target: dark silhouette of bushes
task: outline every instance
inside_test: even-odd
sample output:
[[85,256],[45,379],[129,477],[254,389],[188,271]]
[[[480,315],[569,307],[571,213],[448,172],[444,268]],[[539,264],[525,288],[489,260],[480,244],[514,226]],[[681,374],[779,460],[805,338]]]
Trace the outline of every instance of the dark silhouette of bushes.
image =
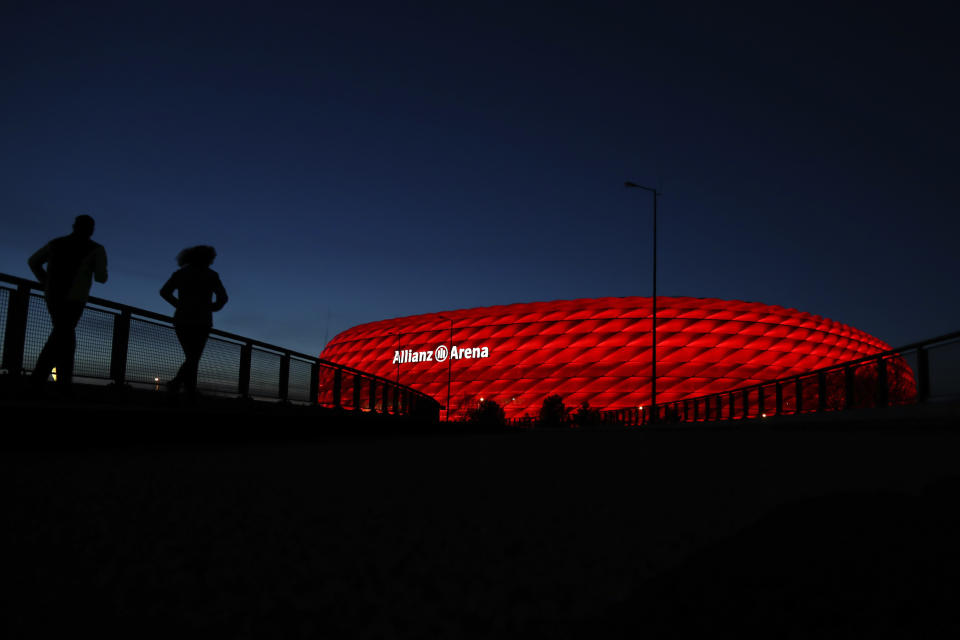
[[494,400],[483,400],[477,407],[473,408],[468,411],[467,422],[474,426],[485,428],[503,428],[506,424],[505,413],[502,407]]
[[555,394],[547,397],[544,401],[539,412],[538,426],[542,428],[558,428],[566,426],[569,422],[568,411],[565,407],[561,396]]
[[660,418],[661,423],[670,424],[676,424],[681,422],[681,416],[678,407],[671,405],[665,407]]
[[572,420],[577,427],[588,429],[598,427],[602,422],[602,418],[599,410],[590,406],[588,401],[584,401],[573,415]]

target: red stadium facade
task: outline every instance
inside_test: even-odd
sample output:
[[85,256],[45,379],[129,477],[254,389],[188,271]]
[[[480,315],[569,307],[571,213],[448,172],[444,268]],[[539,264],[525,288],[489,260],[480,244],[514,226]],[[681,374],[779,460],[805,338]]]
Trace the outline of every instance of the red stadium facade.
[[[601,410],[634,409],[651,402],[652,303],[649,297],[624,297],[514,304],[419,315],[362,324],[338,334],[324,349],[320,357],[408,385],[446,405],[449,392],[452,420],[461,417],[483,399],[493,399],[503,407],[508,418],[535,416],[547,395],[559,394],[569,408],[585,402]],[[804,312],[760,303],[684,297],[659,297],[657,309],[657,402],[664,403],[788,377],[889,350],[889,345],[855,328]],[[895,369],[902,387],[913,388],[913,378],[908,366]],[[320,400],[331,391],[321,381]]]

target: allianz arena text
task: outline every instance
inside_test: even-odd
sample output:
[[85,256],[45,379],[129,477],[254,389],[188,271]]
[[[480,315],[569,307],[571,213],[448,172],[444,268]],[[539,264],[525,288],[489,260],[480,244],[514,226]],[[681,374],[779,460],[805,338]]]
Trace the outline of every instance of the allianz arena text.
[[[408,385],[446,405],[449,392],[451,419],[461,418],[484,399],[497,401],[509,418],[536,416],[546,396],[558,394],[569,408],[585,402],[600,410],[637,409],[651,402],[652,303],[649,297],[622,297],[523,303],[425,314],[362,324],[340,333],[323,349],[322,358]],[[659,297],[657,307],[657,403],[665,403],[783,378],[889,350],[888,344],[855,328],[816,315],[762,303],[686,297]],[[897,387],[911,392],[915,387],[911,370],[903,363],[892,371]],[[321,382],[320,402],[329,391]]]

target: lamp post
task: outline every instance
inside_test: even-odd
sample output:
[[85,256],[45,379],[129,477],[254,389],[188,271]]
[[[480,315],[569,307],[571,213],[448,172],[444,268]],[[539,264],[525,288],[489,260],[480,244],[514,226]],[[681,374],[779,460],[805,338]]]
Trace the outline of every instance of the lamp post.
[[448,367],[448,381],[447,390],[446,413],[446,422],[449,423],[450,410],[452,367],[452,353],[453,329],[454,319],[438,314],[437,317],[450,321],[450,335],[447,355]]
[[656,242],[657,230],[657,199],[660,194],[656,189],[640,185],[626,180],[624,186],[628,188],[638,188],[651,192],[653,196],[653,267],[652,276],[653,302],[652,357],[651,394],[651,424],[657,422],[658,414],[657,406],[656,387],[657,376],[656,371],[656,339],[657,317],[657,246]]

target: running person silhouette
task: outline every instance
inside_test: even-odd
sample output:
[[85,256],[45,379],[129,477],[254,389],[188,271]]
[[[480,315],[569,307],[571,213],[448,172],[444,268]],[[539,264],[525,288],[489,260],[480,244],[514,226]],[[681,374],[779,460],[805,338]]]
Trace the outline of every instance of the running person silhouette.
[[177,257],[178,264],[181,268],[173,273],[160,290],[160,295],[169,303],[175,307],[174,320],[175,331],[184,353],[184,361],[175,377],[168,382],[168,390],[175,392],[182,386],[191,397],[196,393],[198,366],[213,323],[211,314],[223,308],[229,298],[216,271],[209,268],[216,256],[216,250],[211,246],[201,245],[182,250]]
[[55,366],[57,373],[58,386],[69,393],[72,383],[76,342],[75,329],[84,309],[93,280],[104,284],[107,280],[107,256],[103,246],[91,240],[95,225],[94,219],[87,214],[75,217],[72,234],[53,239],[28,258],[28,265],[37,279],[44,287],[46,304],[51,318],[52,330],[37,360],[30,382],[36,387],[42,386]]

